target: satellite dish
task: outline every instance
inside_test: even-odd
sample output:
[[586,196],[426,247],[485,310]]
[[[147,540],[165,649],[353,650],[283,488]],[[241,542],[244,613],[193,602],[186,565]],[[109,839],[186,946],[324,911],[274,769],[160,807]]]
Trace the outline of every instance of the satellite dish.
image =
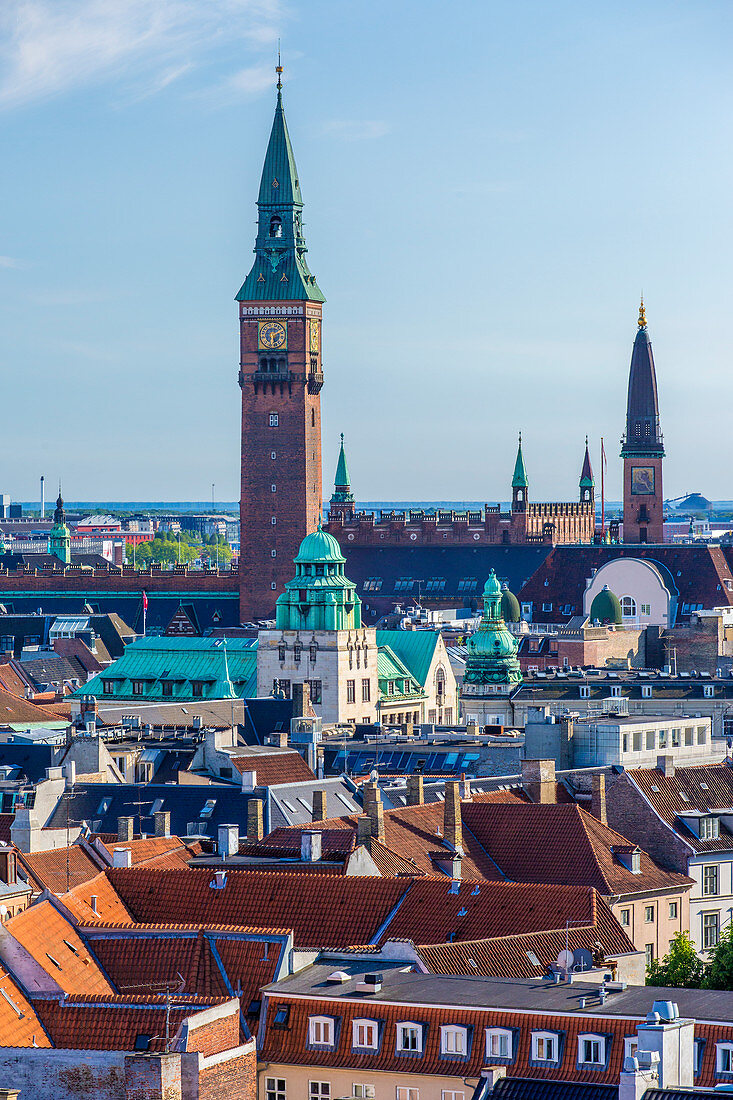
[[593,958],[591,952],[586,948],[579,948],[575,953],[575,960],[574,971],[585,971],[593,969]]
[[575,959],[573,951],[569,950],[561,950],[557,958],[557,966],[561,969],[569,971],[573,964]]

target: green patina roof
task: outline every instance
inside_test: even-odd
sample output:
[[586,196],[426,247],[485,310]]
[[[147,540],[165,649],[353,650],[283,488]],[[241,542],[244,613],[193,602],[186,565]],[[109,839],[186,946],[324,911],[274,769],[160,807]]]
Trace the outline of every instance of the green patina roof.
[[424,688],[440,635],[432,631],[416,631],[382,630],[377,629],[376,634],[377,647],[387,646],[400,660],[417,682]]
[[519,623],[521,617],[521,611],[519,602],[515,594],[509,590],[508,585],[502,586],[501,607],[501,613],[505,622]]
[[[76,696],[91,695],[109,700],[116,698],[132,698],[132,680],[142,680],[145,686],[144,694],[133,696],[141,701],[199,701],[192,695],[191,682],[196,681],[204,683],[202,700],[256,696],[256,671],[257,641],[250,639],[227,639],[225,646],[221,639],[148,637],[129,644],[122,657],[75,692]],[[173,694],[163,696],[162,681],[173,682]],[[112,681],[116,688],[110,695],[104,692],[104,681]]]
[[[278,89],[275,114],[262,172],[258,200],[258,231],[255,246],[255,263],[237,295],[237,301],[304,299],[321,302],[325,299],[307,265],[305,255],[307,251],[302,225],[303,202],[296,164],[284,114],[281,93]],[[271,236],[270,227],[273,215],[281,220],[281,236]]]
[[604,625],[621,625],[623,621],[621,604],[616,595],[606,585],[593,599],[590,610],[590,621],[597,621]]
[[339,502],[350,503],[354,501],[354,497],[350,490],[350,480],[345,452],[344,441],[344,436],[342,432],[341,438],[339,455],[335,477],[334,486],[334,492],[331,498],[331,502]]
[[[378,638],[377,672],[381,690],[384,698],[392,700],[402,697],[414,698],[422,697],[424,693],[420,684],[412,674],[409,668],[387,644],[380,644]],[[404,690],[388,694],[384,686],[388,681],[394,681],[396,686],[401,680],[404,684]],[[385,632],[378,633],[392,634],[397,632]]]
[[517,654],[518,646],[517,640],[507,628],[502,615],[503,598],[501,588],[493,568],[483,591],[484,612],[478,630],[469,638],[467,646],[468,652],[464,675],[464,683],[482,685],[514,684],[521,682],[522,678]]
[[293,562],[297,564],[302,563],[309,564],[333,562],[344,564],[346,560],[343,556],[338,542],[334,536],[327,532],[319,525],[318,529],[305,537],[301,543],[297,554]]
[[512,482],[512,488],[527,488],[529,484],[523,457],[521,435],[520,433],[517,455]]

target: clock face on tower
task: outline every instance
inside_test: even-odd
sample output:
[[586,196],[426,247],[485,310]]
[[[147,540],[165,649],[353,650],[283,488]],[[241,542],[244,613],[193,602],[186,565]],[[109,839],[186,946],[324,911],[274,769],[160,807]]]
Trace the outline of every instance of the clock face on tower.
[[276,321],[259,321],[258,338],[259,348],[269,350],[281,349],[286,347],[287,339],[287,330],[283,323]]
[[310,349],[311,353],[317,354],[319,349],[319,321],[312,319],[310,322]]

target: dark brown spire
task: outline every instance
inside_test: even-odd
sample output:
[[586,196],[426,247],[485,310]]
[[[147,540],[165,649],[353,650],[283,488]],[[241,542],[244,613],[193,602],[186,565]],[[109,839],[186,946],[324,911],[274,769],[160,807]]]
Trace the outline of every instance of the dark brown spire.
[[639,314],[638,329],[633,348],[630,368],[625,436],[622,442],[622,457],[628,455],[664,455],[663,440],[660,425],[656,376],[651,343],[647,327],[643,299]]

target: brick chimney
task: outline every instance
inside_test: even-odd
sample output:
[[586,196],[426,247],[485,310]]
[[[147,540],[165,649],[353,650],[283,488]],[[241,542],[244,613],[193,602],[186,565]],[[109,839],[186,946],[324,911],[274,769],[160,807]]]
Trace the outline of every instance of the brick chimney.
[[294,683],[292,686],[292,719],[310,716],[311,710],[310,685],[307,681],[303,683]]
[[361,814],[357,819],[357,842],[359,846],[363,846],[370,847],[371,839],[371,818],[366,814]]
[[422,774],[410,774],[407,779],[407,805],[422,805],[424,802],[424,783]]
[[542,759],[538,760],[525,760],[521,761],[522,775],[522,786],[533,802],[537,803],[550,804],[556,802],[556,785],[555,762],[550,759]]
[[131,816],[118,817],[118,840],[128,842],[133,840],[134,832],[134,818]]
[[312,821],[316,822],[325,820],[327,816],[327,803],[325,790],[313,790]]
[[444,817],[444,826],[443,830],[445,842],[450,845],[456,850],[463,848],[461,807],[458,781],[448,781],[445,786]]
[[465,773],[462,773],[461,778],[461,801],[471,801],[472,796],[471,789],[471,779],[466,777]]
[[154,815],[155,837],[170,837],[170,818],[171,816],[169,811],[156,811]]
[[4,845],[0,847],[0,880],[7,885],[12,886],[17,883],[17,873],[16,854],[13,846]]
[[369,816],[371,824],[371,833],[372,837],[384,845],[385,839],[384,808],[381,797],[369,803]]
[[247,841],[252,842],[262,840],[264,834],[263,819],[263,803],[261,799],[249,798],[247,806]]
[[592,815],[598,819],[602,824],[607,825],[606,782],[605,774],[594,774],[592,777],[592,787],[591,810]]

